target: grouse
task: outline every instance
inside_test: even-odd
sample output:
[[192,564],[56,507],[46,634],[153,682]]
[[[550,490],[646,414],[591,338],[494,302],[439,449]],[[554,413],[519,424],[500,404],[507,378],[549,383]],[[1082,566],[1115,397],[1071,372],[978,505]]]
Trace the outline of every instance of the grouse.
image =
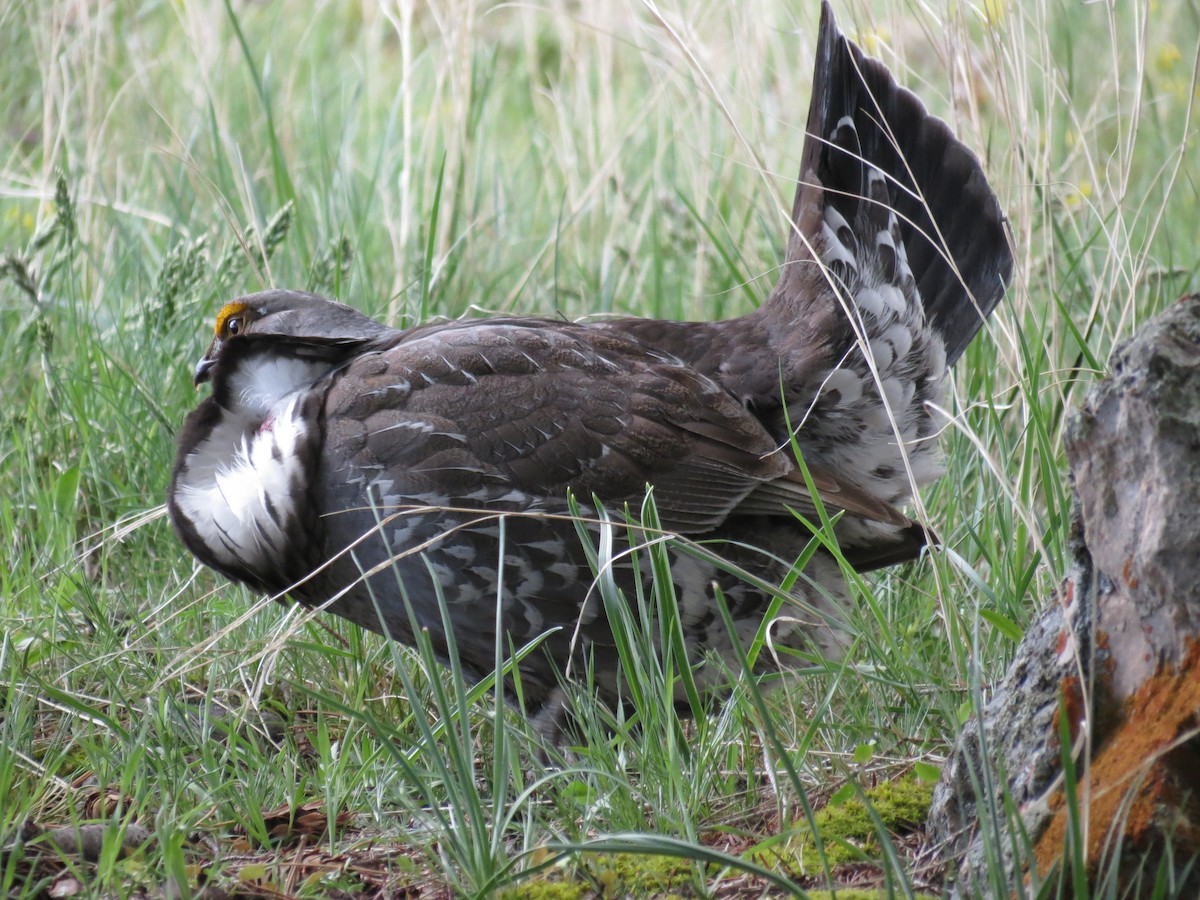
[[[823,548],[810,556],[800,579],[788,574],[811,540],[818,517],[811,486],[831,517],[844,561],[861,571],[916,558],[930,533],[899,510],[914,490],[941,474],[934,413],[946,374],[1002,297],[1013,268],[1003,215],[977,159],[918,99],[838,31],[828,3],[822,9],[810,111],[783,266],[767,303],[747,315],[716,323],[625,318],[573,323],[549,318],[504,317],[438,322],[397,331],[331,299],[276,289],[235,299],[219,310],[215,338],[194,374],[212,390],[182,425],[168,497],[169,515],[182,542],[201,562],[259,592],[321,608],[403,643],[425,631],[443,659],[454,652],[465,673],[480,679],[493,671],[498,639],[506,650],[542,641],[519,662],[520,695],[529,712],[555,719],[563,676],[586,664],[600,698],[614,704],[623,695],[621,663],[597,580],[606,578],[632,600],[652,583],[649,553],[632,553],[622,509],[641,510],[649,485],[667,550],[683,642],[701,688],[714,687],[719,670],[709,654],[735,664],[734,639],[748,644],[767,616],[772,647],[839,655],[845,643],[844,612],[850,602],[839,561]],[[786,667],[789,654],[763,653],[759,667]],[[717,603],[725,602],[737,632],[731,637]],[[790,583],[788,604],[778,603],[782,583]]]

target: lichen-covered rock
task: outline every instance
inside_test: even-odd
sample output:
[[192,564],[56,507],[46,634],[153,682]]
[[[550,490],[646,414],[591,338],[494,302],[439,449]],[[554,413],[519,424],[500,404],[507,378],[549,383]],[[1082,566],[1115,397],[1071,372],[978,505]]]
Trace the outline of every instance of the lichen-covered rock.
[[1046,875],[1061,856],[1071,825],[1064,793],[1062,732],[1068,735],[1079,796],[1085,799],[1086,860],[1090,875],[1113,872],[1125,885],[1166,858],[1176,890],[1200,894],[1199,876],[1185,867],[1200,851],[1200,742],[1196,734],[1200,702],[1200,298],[1199,294],[1174,304],[1113,353],[1109,377],[1093,388],[1067,428],[1066,445],[1077,500],[1072,528],[1072,567],[1054,604],[1028,632],[981,720],[968,723],[936,789],[928,829],[958,866],[957,890],[965,896]]
[[1165,666],[1177,666],[1190,654],[1200,629],[1200,295],[1186,298],[1150,322],[1133,339],[1118,348],[1110,361],[1111,375],[1093,389],[1067,428],[1066,447],[1083,512],[1087,546],[1097,568],[1114,582],[1116,589],[1098,610],[1099,622],[1114,644],[1110,684],[1116,699],[1125,700]]

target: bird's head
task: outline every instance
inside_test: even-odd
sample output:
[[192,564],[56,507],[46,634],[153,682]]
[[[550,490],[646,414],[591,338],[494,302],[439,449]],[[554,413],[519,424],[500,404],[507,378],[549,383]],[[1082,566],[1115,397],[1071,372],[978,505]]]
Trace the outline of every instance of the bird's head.
[[194,369],[194,383],[197,387],[208,381],[230,342],[246,335],[272,335],[289,338],[314,339],[324,342],[365,342],[390,333],[391,329],[348,306],[314,294],[285,290],[271,290],[237,298],[225,304],[218,313],[213,341]]

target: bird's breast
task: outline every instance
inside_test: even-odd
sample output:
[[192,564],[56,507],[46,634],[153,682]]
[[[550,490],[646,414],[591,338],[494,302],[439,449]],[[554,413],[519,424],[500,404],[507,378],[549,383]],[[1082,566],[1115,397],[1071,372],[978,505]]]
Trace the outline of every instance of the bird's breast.
[[251,583],[277,584],[284,573],[278,572],[279,561],[290,556],[291,537],[305,502],[306,461],[313,423],[304,416],[301,392],[281,399],[266,415],[249,417],[225,411],[180,460],[172,496],[172,516],[204,562]]

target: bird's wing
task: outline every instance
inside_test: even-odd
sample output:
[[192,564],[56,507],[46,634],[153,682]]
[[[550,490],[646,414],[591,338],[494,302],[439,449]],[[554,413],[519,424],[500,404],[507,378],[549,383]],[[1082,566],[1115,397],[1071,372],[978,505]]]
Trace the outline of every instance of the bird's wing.
[[[812,500],[785,447],[782,453],[760,423],[715,382],[669,356],[652,352],[619,334],[557,322],[533,320],[493,320],[475,323],[455,323],[388,340],[338,371],[326,397],[326,458],[351,459],[406,484],[403,494],[461,500],[490,495],[500,486],[532,496],[562,498],[569,489],[585,501],[595,495],[608,504],[639,503],[648,484],[653,486],[657,509],[667,529],[698,534],[720,525],[747,500],[746,513],[784,515],[788,504],[811,511]],[[887,522],[906,520],[896,511],[818,471],[817,484],[828,489],[831,512],[843,509]]]

